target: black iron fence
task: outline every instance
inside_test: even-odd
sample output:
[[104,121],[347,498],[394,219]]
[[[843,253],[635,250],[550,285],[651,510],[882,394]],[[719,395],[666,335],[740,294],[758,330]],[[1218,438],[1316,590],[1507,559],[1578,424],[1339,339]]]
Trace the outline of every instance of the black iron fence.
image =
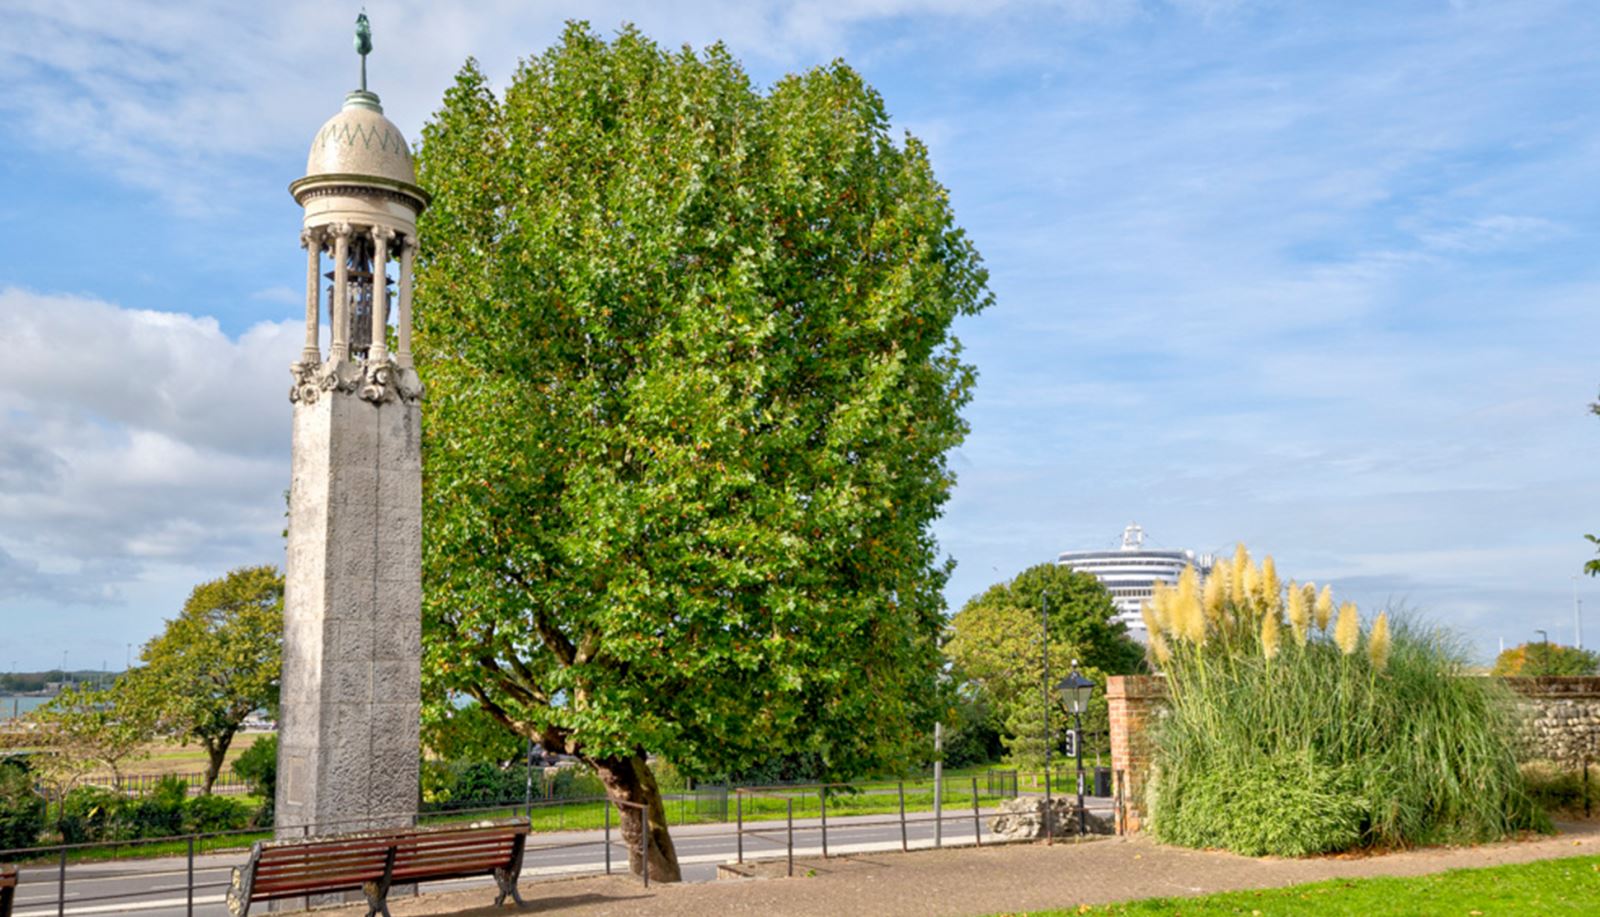
[[[693,834],[697,842],[721,838],[734,862],[782,857],[791,873],[796,856],[831,856],[856,850],[991,844],[1005,841],[986,824],[1003,800],[1016,796],[1017,771],[992,770],[943,781],[937,809],[927,809],[923,780],[882,781],[848,786],[837,784],[792,784],[762,787],[705,786],[667,796],[666,812],[679,811],[679,824],[703,823]],[[17,912],[24,917],[67,917],[68,907],[83,915],[179,906],[191,917],[199,907],[219,916],[232,865],[243,864],[249,844],[274,837],[271,831],[226,831],[164,838],[51,845],[0,851],[0,862],[22,863]],[[376,817],[296,827],[288,837],[364,830],[382,822],[427,826],[510,816],[527,819],[531,830],[544,836],[525,845],[525,861],[533,870],[574,875],[615,873],[615,853],[638,854],[640,880],[649,884],[651,836],[642,806],[595,797],[442,810],[390,818]],[[168,857],[132,874],[120,869],[122,889],[98,865],[102,860],[123,857]],[[1117,796],[1090,803],[1115,819],[1119,834],[1123,823],[1119,779]],[[730,809],[731,823],[718,823],[717,814]],[[205,856],[222,852],[236,854],[230,859]]]

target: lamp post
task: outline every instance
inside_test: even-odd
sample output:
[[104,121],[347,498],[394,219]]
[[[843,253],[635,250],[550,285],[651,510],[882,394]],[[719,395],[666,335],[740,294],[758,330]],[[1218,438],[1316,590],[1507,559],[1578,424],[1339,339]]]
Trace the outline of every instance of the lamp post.
[[1074,715],[1075,729],[1074,755],[1077,767],[1077,804],[1080,836],[1086,833],[1086,814],[1084,805],[1085,783],[1082,756],[1082,742],[1081,717],[1088,707],[1095,686],[1093,681],[1080,674],[1077,669],[1077,660],[1073,660],[1072,668],[1068,676],[1057,685],[1057,689]]
[[1537,629],[1534,631],[1540,634],[1543,650],[1540,667],[1539,675],[1549,675],[1550,655],[1548,636],[1546,631]]
[[1050,691],[1048,609],[1048,590],[1041,590],[1042,649],[1043,677],[1042,681],[1043,705],[1044,768],[1045,778],[1045,804],[1044,819],[1047,843],[1053,842],[1053,828],[1050,763],[1051,735],[1049,725]]

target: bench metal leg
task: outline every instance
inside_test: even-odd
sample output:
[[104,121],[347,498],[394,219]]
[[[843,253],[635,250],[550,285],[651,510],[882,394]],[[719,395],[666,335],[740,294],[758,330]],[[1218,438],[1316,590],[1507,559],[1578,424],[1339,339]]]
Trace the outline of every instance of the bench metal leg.
[[383,874],[379,880],[363,884],[362,890],[368,901],[369,907],[366,917],[375,917],[380,913],[385,917],[391,917],[387,904],[387,896],[391,886],[393,870],[397,854],[397,847],[391,846],[388,850]]
[[519,906],[525,906],[525,902],[521,899],[517,888],[525,855],[526,835],[517,835],[513,842],[513,847],[507,868],[495,867],[493,874],[500,892],[495,901],[495,906],[502,906],[508,894]]
[[15,886],[7,886],[0,889],[0,917],[10,917],[12,912],[15,892]]

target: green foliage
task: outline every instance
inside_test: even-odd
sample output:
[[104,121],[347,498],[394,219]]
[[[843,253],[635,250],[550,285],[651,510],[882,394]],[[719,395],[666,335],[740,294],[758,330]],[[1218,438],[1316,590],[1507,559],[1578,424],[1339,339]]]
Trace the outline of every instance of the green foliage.
[[943,650],[952,663],[954,677],[983,701],[1013,763],[1030,769],[1043,765],[1045,681],[1041,649],[1044,607],[1049,609],[1051,735],[1057,747],[1073,721],[1064,704],[1053,689],[1077,659],[1080,671],[1098,685],[1082,724],[1086,732],[1104,731],[1108,726],[1104,688],[1108,676],[1144,671],[1143,648],[1129,637],[1104,586],[1094,576],[1052,563],[1034,566],[972,598],[954,618]]
[[[1385,667],[1374,666],[1367,652],[1344,653],[1330,638],[1313,636],[1303,645],[1286,637],[1276,655],[1268,659],[1246,629],[1233,632],[1231,644],[1216,640],[1199,649],[1179,641],[1164,666],[1170,684],[1170,711],[1157,728],[1156,777],[1150,790],[1153,828],[1161,840],[1194,846],[1225,846],[1243,852],[1300,855],[1330,844],[1398,846],[1494,840],[1542,821],[1525,790],[1511,748],[1513,698],[1493,679],[1466,677],[1464,656],[1446,636],[1398,624]],[[1240,780],[1237,791],[1216,785],[1220,779]],[[1223,796],[1234,804],[1225,810],[1213,803]],[[1273,774],[1287,786],[1273,788]],[[1352,823],[1349,806],[1361,809]]]
[[150,792],[140,796],[129,796],[117,791],[91,786],[74,789],[64,799],[56,824],[65,844],[172,837],[192,833],[215,833],[245,828],[249,821],[249,805],[242,800],[206,795],[189,798],[187,781],[175,776],[164,777]]
[[43,826],[45,815],[45,801],[35,788],[26,762],[16,757],[0,757],[0,850],[30,847],[34,845]]
[[415,354],[431,393],[424,442],[426,691],[434,705],[466,693],[504,724],[600,763],[659,753],[696,778],[738,771],[777,755],[814,755],[820,772],[833,778],[903,765],[931,725],[946,574],[930,529],[954,482],[944,456],[967,432],[959,413],[975,382],[949,329],[956,316],[977,314],[991,300],[977,255],[958,226],[920,140],[891,138],[882,99],[843,63],[784,78],[762,94],[723,47],[667,52],[629,28],[609,42],[574,24],[554,48],[523,63],[500,99],[470,61],[422,134],[417,177],[435,196],[420,225]]
[[276,733],[260,737],[231,763],[235,775],[248,784],[251,794],[270,799],[275,796],[278,737]]
[[102,691],[81,685],[62,690],[48,703],[29,714],[27,720],[36,728],[24,734],[28,742],[42,753],[33,759],[38,775],[50,788],[54,797],[61,798],[89,771],[104,768],[119,776],[124,763],[143,755],[143,746],[154,735],[153,711],[147,706],[123,703],[117,689]]
[[523,761],[527,752],[527,739],[498,721],[479,704],[458,705],[452,701],[430,704],[423,709],[422,730],[422,743],[427,754],[449,761],[484,761],[505,765]]
[[1248,856],[1274,855],[1301,856],[1348,849],[1360,844],[1368,804],[1355,795],[1358,782],[1341,770],[1330,768],[1305,754],[1298,758],[1262,759],[1244,764],[1240,771],[1176,772],[1170,779],[1183,781],[1169,790],[1182,795],[1182,805],[1167,807],[1171,819],[1161,824],[1161,836],[1166,842],[1192,847],[1220,847]]
[[[1584,569],[1585,573],[1592,576],[1600,576],[1600,557],[1586,562]],[[1597,547],[1597,552],[1600,552],[1600,537],[1591,534],[1584,537]]]
[[1533,642],[1506,649],[1499,654],[1491,671],[1492,676],[1568,676],[1591,675],[1600,670],[1600,654],[1579,648],[1541,642]]
[[283,577],[274,567],[264,566],[233,569],[225,577],[197,585],[178,616],[168,622],[163,633],[146,644],[140,655],[144,665],[117,682],[118,707],[153,711],[163,732],[204,746],[210,759],[202,792],[208,794],[234,737],[251,712],[276,708],[281,667]]

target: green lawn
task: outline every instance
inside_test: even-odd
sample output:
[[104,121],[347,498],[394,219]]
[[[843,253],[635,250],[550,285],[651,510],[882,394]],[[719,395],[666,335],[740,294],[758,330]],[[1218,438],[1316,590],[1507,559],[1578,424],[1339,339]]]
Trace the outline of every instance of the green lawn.
[[1040,912],[1036,917],[1051,915],[1114,915],[1118,917],[1234,917],[1366,917],[1370,915],[1484,917],[1600,914],[1600,856],[1587,856],[1481,869],[1460,869],[1424,877],[1337,880],[1265,890],[1223,893],[1193,898],[1160,898],[1060,911]]

